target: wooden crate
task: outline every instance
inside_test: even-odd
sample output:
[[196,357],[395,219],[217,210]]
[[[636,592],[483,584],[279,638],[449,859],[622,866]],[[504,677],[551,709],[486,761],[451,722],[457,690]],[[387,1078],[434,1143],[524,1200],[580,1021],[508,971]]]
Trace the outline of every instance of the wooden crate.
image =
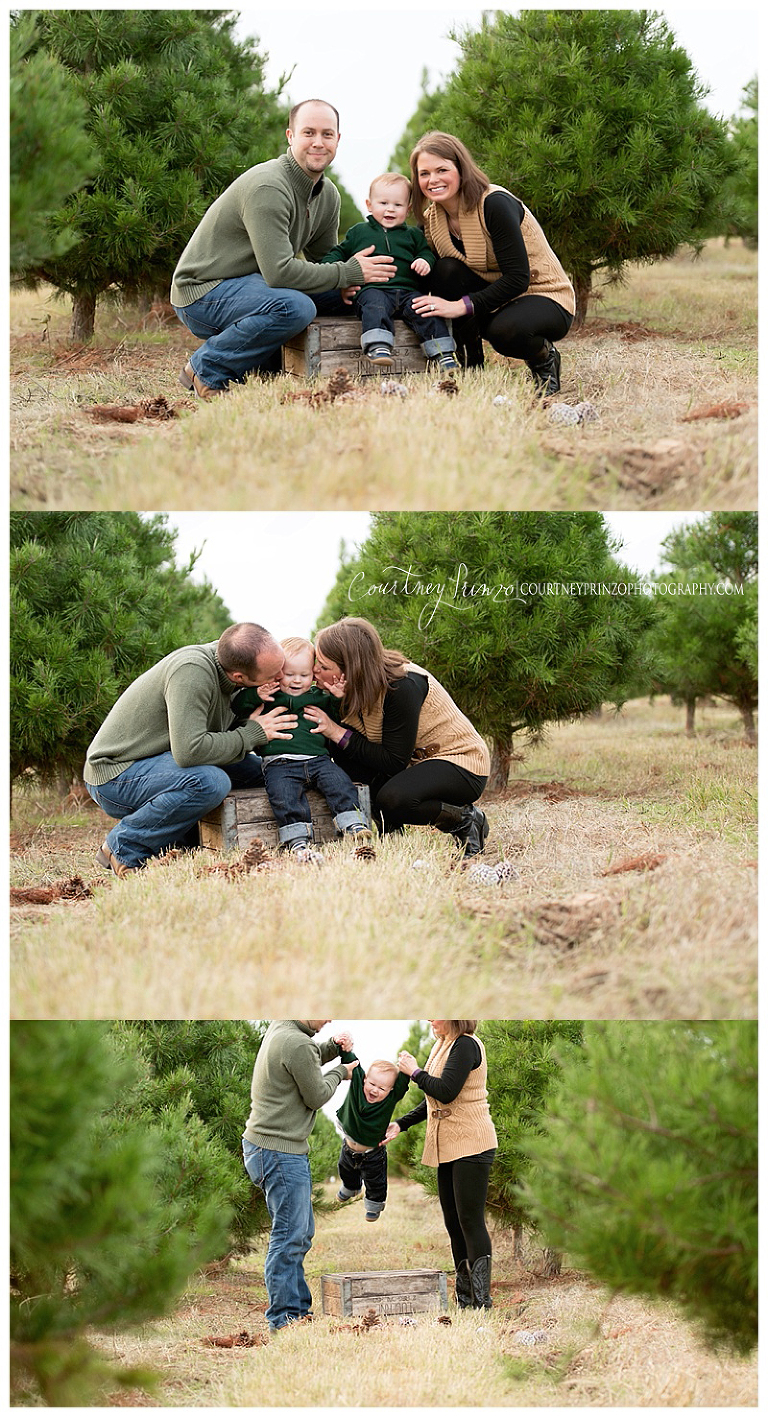
[[[220,851],[244,850],[254,837],[259,837],[267,847],[277,849],[279,845],[278,829],[265,790],[249,788],[233,790],[220,805],[199,822],[200,845]],[[337,835],[332,816],[324,797],[311,789],[307,794],[312,816],[314,842],[321,843],[337,840]],[[370,790],[367,784],[357,784],[360,808],[369,825],[371,820]]]
[[445,1310],[448,1306],[446,1274],[442,1271],[430,1269],[405,1271],[364,1272],[322,1275],[322,1313],[339,1316],[358,1316],[373,1308],[380,1315],[410,1314],[440,1309]]
[[377,367],[370,364],[364,356],[360,345],[361,323],[356,318],[316,317],[306,329],[287,343],[282,350],[283,372],[303,378],[328,377],[336,368],[343,367],[353,378],[368,378],[374,376],[398,375],[407,372],[425,372],[426,360],[416,336],[406,324],[399,320],[395,320],[395,341],[392,366]]

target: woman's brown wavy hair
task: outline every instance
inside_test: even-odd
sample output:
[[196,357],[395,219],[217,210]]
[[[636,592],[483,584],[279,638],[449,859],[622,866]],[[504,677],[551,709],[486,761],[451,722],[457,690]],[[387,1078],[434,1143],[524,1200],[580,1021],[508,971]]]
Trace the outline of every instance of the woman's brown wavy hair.
[[455,136],[439,131],[432,131],[424,134],[411,152],[410,159],[412,178],[412,211],[417,225],[423,225],[423,212],[429,200],[421,191],[418,179],[418,161],[422,152],[429,152],[454,163],[460,173],[460,186],[459,193],[462,206],[466,211],[477,207],[483,194],[490,185],[490,179],[474,160],[465,145]]
[[318,631],[315,637],[315,649],[329,660],[338,665],[346,680],[343,708],[345,715],[370,711],[396,682],[404,677],[407,658],[398,651],[385,648],[375,627],[362,617],[348,617]]

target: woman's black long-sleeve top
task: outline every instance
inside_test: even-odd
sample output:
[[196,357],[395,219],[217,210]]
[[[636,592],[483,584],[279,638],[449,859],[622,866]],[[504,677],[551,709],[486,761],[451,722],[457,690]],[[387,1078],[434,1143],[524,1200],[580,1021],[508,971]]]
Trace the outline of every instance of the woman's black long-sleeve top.
[[[478,276],[478,290],[470,293],[475,315],[486,317],[526,292],[530,284],[530,266],[527,250],[521,229],[524,216],[524,206],[518,199],[507,192],[499,191],[489,193],[484,202],[483,215],[500,273],[499,277],[487,283]],[[453,235],[454,244],[463,252],[463,243]]]
[[336,744],[328,744],[331,754],[353,777],[368,782],[377,778],[388,779],[407,768],[411,760],[417,737],[421,710],[428,694],[428,680],[424,674],[409,670],[402,679],[396,681],[383,697],[382,742],[372,742],[355,729],[351,729],[351,737],[345,747],[341,748]]
[[[454,1101],[464,1086],[470,1073],[480,1065],[483,1056],[476,1040],[468,1034],[462,1034],[455,1041],[451,1048],[440,1077],[433,1077],[423,1069],[417,1069],[411,1077],[416,1086],[443,1105]],[[410,1112],[395,1120],[401,1131],[408,1130],[412,1126],[426,1120],[427,1116],[426,1099]]]

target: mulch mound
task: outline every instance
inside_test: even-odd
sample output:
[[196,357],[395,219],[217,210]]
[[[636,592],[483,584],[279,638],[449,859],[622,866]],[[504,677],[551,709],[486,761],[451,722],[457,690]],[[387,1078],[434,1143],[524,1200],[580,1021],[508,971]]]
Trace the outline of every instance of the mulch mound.
[[211,1335],[203,1337],[200,1341],[203,1346],[227,1349],[260,1346],[266,1346],[269,1341],[268,1336],[257,1333],[249,1333],[244,1330],[238,1333],[223,1336]]
[[708,419],[735,419],[748,410],[751,406],[748,402],[723,401],[718,403],[698,407],[687,414],[682,416],[681,421],[686,422]]
[[10,887],[10,902],[11,906],[24,904],[47,905],[58,901],[67,902],[78,901],[92,898],[93,891],[78,875],[65,880],[61,880],[46,887]]
[[607,876],[635,871],[650,871],[660,867],[667,858],[665,854],[646,853],[630,858],[625,858],[616,864],[605,869],[601,874]]
[[180,417],[182,412],[195,406],[189,399],[170,405],[164,396],[160,395],[155,397],[142,399],[136,405],[92,405],[85,411],[97,421],[110,421],[128,423],[134,423],[142,419],[166,420]]

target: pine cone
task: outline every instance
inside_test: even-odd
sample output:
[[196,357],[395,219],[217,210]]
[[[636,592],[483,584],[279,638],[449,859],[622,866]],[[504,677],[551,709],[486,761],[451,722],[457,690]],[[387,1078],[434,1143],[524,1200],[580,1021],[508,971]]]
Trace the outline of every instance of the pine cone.
[[381,1321],[379,1316],[374,1308],[369,1308],[363,1316],[362,1322],[362,1326],[366,1329],[379,1325]]
[[355,386],[348,372],[343,366],[339,366],[333,372],[327,384],[327,393],[331,401],[343,394],[347,394],[355,390]]
[[354,854],[354,860],[376,861],[376,851],[373,846],[366,844],[361,844],[356,847]]
[[263,864],[271,859],[271,855],[261,838],[255,837],[250,842],[241,859],[241,865],[246,870],[250,870]]
[[459,394],[459,388],[455,380],[451,377],[439,381],[436,387],[438,391],[450,396]]
[[138,406],[147,418],[168,419],[175,417],[175,411],[168,403],[164,396],[161,395],[140,400]]

